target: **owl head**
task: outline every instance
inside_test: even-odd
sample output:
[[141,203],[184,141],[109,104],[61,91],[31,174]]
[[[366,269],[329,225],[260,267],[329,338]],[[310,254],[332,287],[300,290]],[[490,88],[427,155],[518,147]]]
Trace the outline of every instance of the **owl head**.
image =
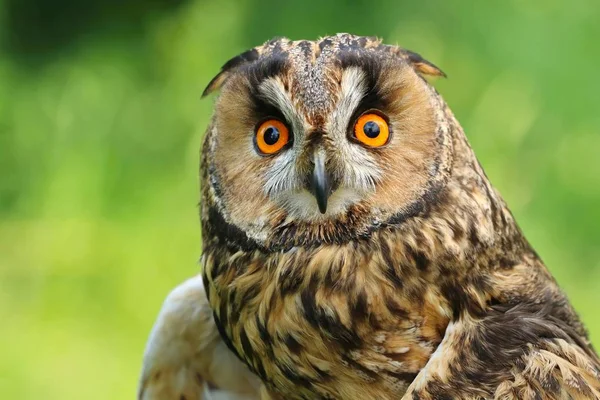
[[451,153],[443,102],[423,75],[443,76],[441,70],[415,53],[394,46],[384,45],[376,38],[339,34],[316,41],[294,41],[278,38],[243,53],[227,62],[205,90],[204,95],[220,90],[203,149],[203,181],[202,210],[207,229],[222,230],[225,236],[266,249],[275,249],[313,243],[334,243],[362,235],[416,213],[444,183]]

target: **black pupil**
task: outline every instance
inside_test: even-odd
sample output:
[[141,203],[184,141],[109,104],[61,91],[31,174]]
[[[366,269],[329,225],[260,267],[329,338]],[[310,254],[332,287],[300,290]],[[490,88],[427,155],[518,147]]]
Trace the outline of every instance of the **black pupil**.
[[264,133],[264,139],[265,143],[269,145],[273,145],[277,143],[280,137],[280,133],[278,129],[274,127],[271,126],[266,129]]
[[368,121],[368,122],[364,124],[363,129],[364,134],[368,137],[371,138],[376,138],[380,133],[380,128],[378,124],[376,122],[372,121]]

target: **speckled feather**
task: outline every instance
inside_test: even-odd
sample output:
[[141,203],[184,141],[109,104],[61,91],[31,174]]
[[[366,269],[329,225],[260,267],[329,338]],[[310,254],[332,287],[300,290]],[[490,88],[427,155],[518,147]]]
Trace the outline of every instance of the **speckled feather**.
[[[307,399],[389,399],[512,398],[537,399],[600,398],[600,363],[574,310],[520,230],[500,194],[491,185],[448,106],[423,76],[444,74],[438,68],[415,53],[368,38],[342,34],[312,42],[275,39],[230,60],[204,93],[223,88],[203,149],[201,172],[204,282],[217,327],[229,348],[265,383],[264,398]],[[349,201],[335,214],[303,218],[272,199],[271,192],[255,189],[251,182],[271,170],[274,160],[245,159],[245,143],[229,150],[224,141],[248,140],[239,133],[251,128],[250,97],[264,98],[264,81],[277,85],[300,115],[295,140],[293,150],[298,152],[297,173],[303,173],[302,151],[316,143],[326,149],[335,141],[332,123],[345,101],[343,90],[352,68],[358,69],[357,89],[371,84],[362,99],[375,92],[383,98],[395,136],[389,148],[364,154],[381,173],[373,178],[375,188],[358,201]],[[339,175],[348,174],[347,160],[337,160],[334,152],[331,168]]]

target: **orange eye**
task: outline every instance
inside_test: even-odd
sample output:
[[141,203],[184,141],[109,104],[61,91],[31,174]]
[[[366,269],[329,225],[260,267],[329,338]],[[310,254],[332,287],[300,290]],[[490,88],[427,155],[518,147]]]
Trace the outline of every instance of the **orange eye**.
[[380,115],[373,113],[366,113],[359,117],[354,128],[354,135],[357,140],[367,146],[375,148],[376,147],[380,147],[387,144],[390,135],[388,123]]
[[256,131],[255,142],[256,146],[261,153],[267,155],[273,154],[281,150],[289,141],[289,130],[281,121],[274,119],[269,119],[260,124]]

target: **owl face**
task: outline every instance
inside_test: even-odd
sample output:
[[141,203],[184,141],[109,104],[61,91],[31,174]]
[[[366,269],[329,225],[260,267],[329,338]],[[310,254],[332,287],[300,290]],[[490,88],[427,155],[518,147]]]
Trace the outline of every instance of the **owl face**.
[[312,229],[325,239],[328,232],[376,226],[411,210],[431,192],[439,172],[444,150],[433,105],[432,89],[419,73],[442,74],[439,70],[413,53],[403,52],[395,47],[381,45],[378,40],[347,35],[338,35],[315,42],[278,39],[245,53],[230,61],[208,87],[206,92],[221,88],[204,148],[211,196],[224,220],[259,241],[272,240],[279,230],[295,226]]

